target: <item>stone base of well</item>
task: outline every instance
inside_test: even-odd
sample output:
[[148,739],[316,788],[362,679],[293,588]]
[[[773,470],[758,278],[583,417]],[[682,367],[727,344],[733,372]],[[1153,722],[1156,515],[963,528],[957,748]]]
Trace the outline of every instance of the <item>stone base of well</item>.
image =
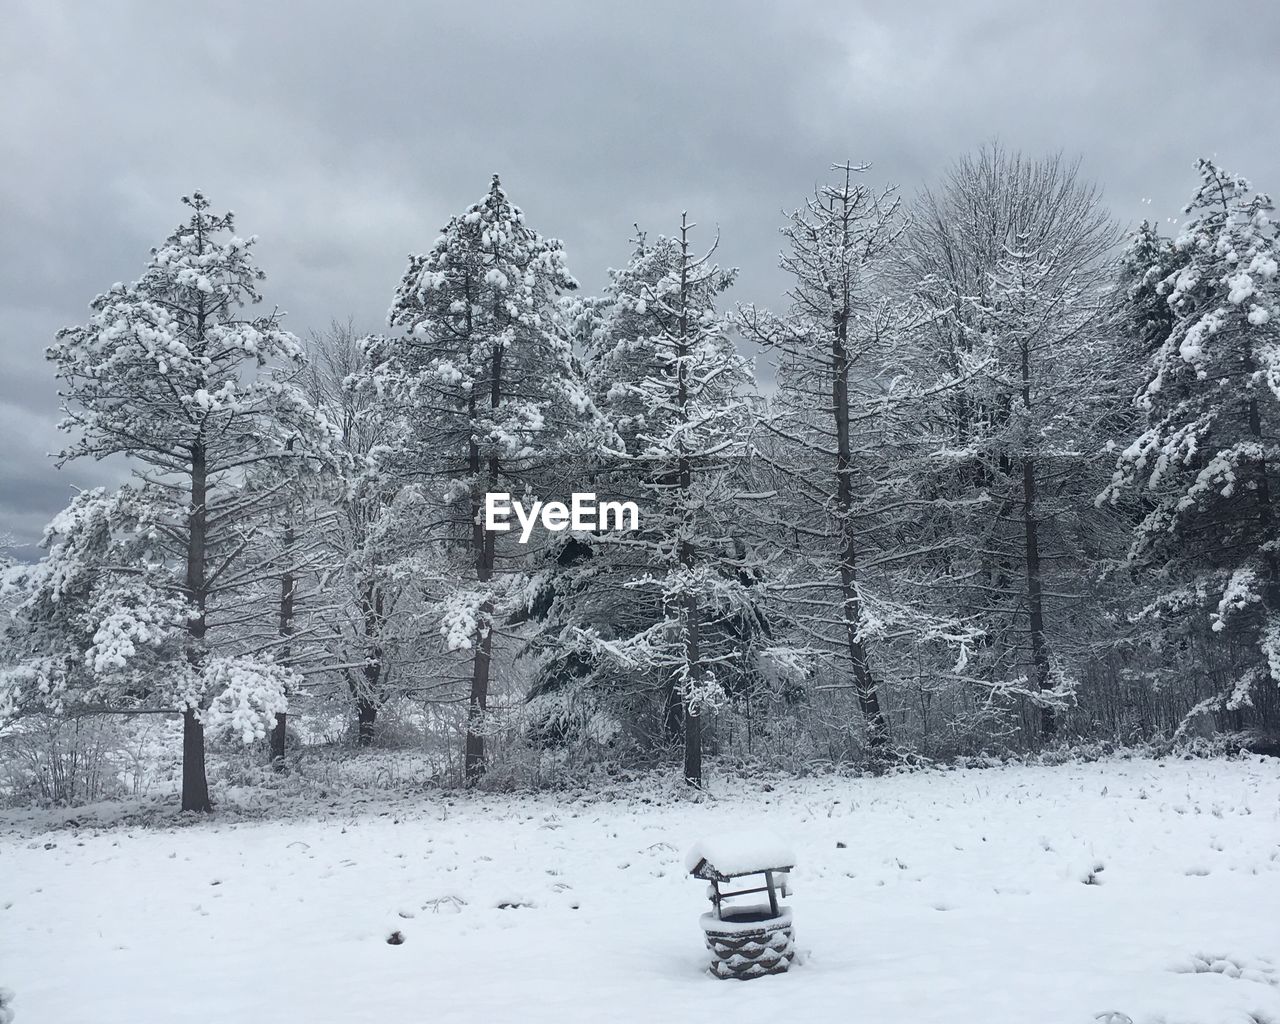
[[727,909],[723,921],[713,913],[702,914],[700,921],[708,948],[712,951],[711,973],[720,978],[744,980],[787,971],[795,958],[793,921],[790,909],[782,906],[776,916],[771,915],[768,905]]

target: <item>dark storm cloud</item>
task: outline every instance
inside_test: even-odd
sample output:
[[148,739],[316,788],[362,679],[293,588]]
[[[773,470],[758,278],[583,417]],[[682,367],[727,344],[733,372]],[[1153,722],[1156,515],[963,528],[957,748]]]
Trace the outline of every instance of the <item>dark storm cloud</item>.
[[1280,85],[1273,54],[1280,39],[1280,6],[1263,2],[1228,5],[1210,25],[1193,3],[636,3],[136,4],[31,3],[6,10],[0,104],[0,430],[0,527],[29,542],[72,489],[112,478],[109,466],[54,468],[44,453],[59,446],[54,382],[41,353],[59,326],[83,319],[86,303],[114,281],[135,278],[147,253],[182,217],[177,197],[197,187],[237,213],[239,231],[260,234],[268,302],[285,308],[297,333],[352,315],[360,328],[379,328],[408,252],[427,246],[449,214],[479,197],[496,170],[539,230],[563,238],[583,286],[599,288],[606,268],[624,260],[633,223],[660,233],[687,207],[710,237],[720,228],[722,260],[743,268],[736,298],[776,304],[784,286],[774,269],[780,209],[796,205],[833,160],[873,160],[875,179],[899,182],[908,194],[944,171],[951,158],[992,137],[1032,153],[1061,149],[1081,156],[1122,219],[1174,216],[1193,186],[1193,160],[1206,153],[1276,189],[1280,146],[1264,112]]

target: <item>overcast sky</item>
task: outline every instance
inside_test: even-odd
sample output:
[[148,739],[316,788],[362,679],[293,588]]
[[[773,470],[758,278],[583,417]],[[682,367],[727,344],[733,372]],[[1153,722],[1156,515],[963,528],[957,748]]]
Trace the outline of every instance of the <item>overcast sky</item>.
[[287,325],[299,334],[351,316],[361,330],[379,329],[409,252],[427,247],[449,215],[481,197],[495,171],[538,231],[565,240],[572,269],[587,290],[600,288],[607,268],[625,260],[634,222],[656,234],[670,229],[686,207],[710,237],[719,226],[722,262],[742,268],[736,300],[776,304],[785,286],[775,268],[781,210],[797,205],[834,160],[873,161],[873,179],[898,183],[908,195],[944,172],[952,158],[994,137],[1034,155],[1059,149],[1080,157],[1122,221],[1174,217],[1194,187],[1195,157],[1210,154],[1264,188],[1280,190],[1280,141],[1271,112],[1280,89],[1280,4],[1264,1],[1208,7],[1190,2],[850,2],[522,2],[93,4],[35,1],[4,4],[0,62],[0,529],[29,544],[77,486],[119,480],[120,467],[88,464],[57,471],[46,454],[61,445],[55,385],[42,353],[60,326],[84,321],[87,303],[113,282],[137,277],[149,251],[184,218],[178,196],[197,188],[237,214],[237,230],[259,235],[267,301],[288,311]]

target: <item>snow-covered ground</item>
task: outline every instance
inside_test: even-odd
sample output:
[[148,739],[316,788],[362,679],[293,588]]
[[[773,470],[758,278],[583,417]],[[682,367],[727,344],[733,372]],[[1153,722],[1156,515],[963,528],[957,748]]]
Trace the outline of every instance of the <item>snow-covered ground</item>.
[[[0,818],[0,984],[16,990],[16,1024],[180,1024],[184,1022],[327,1022],[824,1021],[1085,1024],[1114,1011],[1140,1024],[1280,1023],[1280,769],[1273,759],[1231,761],[1124,761],[1045,768],[1010,767],[860,779],[808,779],[760,787],[720,780],[704,802],[670,799],[639,787],[615,799],[425,795],[332,799],[278,821],[226,814],[203,822],[76,825],[25,812]],[[770,829],[795,849],[792,906],[802,963],[785,976],[730,983],[709,977],[697,918],[706,908],[704,884],[683,875],[682,854],[697,837],[745,827]]]

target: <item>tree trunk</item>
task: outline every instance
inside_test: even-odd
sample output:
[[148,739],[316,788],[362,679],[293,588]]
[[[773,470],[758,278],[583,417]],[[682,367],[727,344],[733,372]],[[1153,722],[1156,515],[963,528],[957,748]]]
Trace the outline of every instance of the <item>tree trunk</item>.
[[286,753],[287,719],[287,713],[280,712],[275,715],[274,725],[269,736],[270,750],[270,762],[273,770],[282,773],[286,771],[285,757]]
[[[289,640],[294,630],[295,579],[292,569],[292,548],[296,537],[291,517],[286,526],[283,537],[285,568],[281,576],[281,586],[279,616],[279,635],[285,639],[281,647],[281,663],[287,665],[291,659],[292,647]],[[280,712],[275,715],[275,724],[270,735],[270,761],[275,771],[284,772],[286,768],[287,713]],[[290,450],[294,445],[291,437],[285,447]]]
[[677,679],[673,675],[665,687],[663,699],[662,726],[664,738],[671,743],[682,741],[684,730],[684,706]]
[[[694,702],[686,700],[684,711],[684,777],[687,784],[700,789],[703,783],[701,710]],[[690,683],[698,681],[693,673],[700,670],[700,612],[696,597],[690,596],[686,601],[686,647],[685,660],[691,674]]]
[[884,746],[888,739],[888,730],[865,644],[859,635],[862,607],[857,580],[857,547],[850,520],[853,505],[851,476],[852,468],[848,394],[849,364],[847,350],[847,316],[837,317],[833,334],[832,362],[833,380],[832,399],[837,438],[836,474],[837,478],[836,510],[841,540],[838,554],[841,589],[841,611],[858,704],[867,726],[869,744],[874,749]]
[[378,711],[378,707],[376,703],[365,697],[359,697],[356,702],[357,708],[357,745],[362,748],[371,746],[375,737],[375,730]]
[[[682,258],[681,263],[679,332],[677,350],[677,410],[682,423],[688,423],[688,359],[689,257],[687,214],[682,214],[681,238]],[[686,691],[684,698],[684,779],[690,785],[700,789],[703,783],[701,709]],[[701,682],[700,647],[700,611],[697,593],[689,593],[684,600],[685,636],[684,669],[686,690]],[[692,464],[681,437],[678,441],[678,484],[681,495],[681,507],[688,516],[688,496],[692,483]],[[696,553],[686,531],[679,550],[679,559],[683,569],[692,570],[696,559]]]
[[[1035,458],[1029,453],[1030,437],[1023,440],[1028,450],[1022,457],[1022,470],[1025,553],[1025,564],[1030,637],[1035,685],[1038,692],[1043,693],[1049,689],[1050,665],[1045,633],[1039,541],[1039,526],[1036,509],[1037,487]],[[1026,417],[1030,417],[1031,397],[1030,338],[1021,341],[1022,398]],[[1040,716],[1040,738],[1045,741],[1051,740],[1057,731],[1055,708],[1042,704]]]
[[[201,669],[204,657],[203,644],[206,631],[206,595],[205,570],[207,534],[207,465],[204,444],[198,441],[191,448],[191,505],[188,515],[187,560],[185,586],[186,596],[195,609],[195,614],[188,621],[188,660],[195,672]],[[194,708],[186,708],[184,714],[182,784],[181,804],[183,810],[207,812],[212,810],[205,768],[204,731]]]
[[[482,631],[475,652],[468,710],[468,719],[465,750],[465,778],[468,785],[474,784],[482,777],[486,769],[485,740],[483,733],[483,722],[486,713],[492,651],[492,631],[486,624],[481,626]],[[482,623],[493,613],[492,601],[487,601],[482,604],[480,611]]]
[[[1023,479],[1025,550],[1030,637],[1036,689],[1042,693],[1050,688],[1049,679],[1050,665],[1045,635],[1038,525],[1035,510],[1036,488],[1035,461],[1029,457],[1023,459]],[[1052,740],[1057,730],[1055,708],[1042,704],[1040,718],[1040,735],[1043,740]]]
[[213,807],[208,788],[205,764],[204,729],[194,709],[187,709],[183,716],[183,750],[181,807],[183,811],[211,812]]
[[363,747],[371,746],[375,733],[375,724],[382,699],[381,688],[383,668],[383,650],[381,642],[384,608],[383,592],[375,580],[367,579],[362,583],[360,596],[365,646],[365,660],[359,677],[348,672],[348,683],[356,706],[357,716],[357,745]]
[[[485,600],[479,608],[479,630],[473,659],[464,758],[465,781],[468,785],[475,784],[484,773],[486,768],[483,722],[486,712],[492,654],[492,630],[490,620],[494,611],[493,600]],[[492,578],[495,556],[495,537],[481,528],[477,561],[478,579],[482,585]],[[496,481],[496,457],[491,460],[491,480]]]
[[[483,775],[486,767],[483,722],[486,713],[492,655],[493,632],[491,620],[495,610],[493,601],[487,598],[479,608],[478,635],[473,659],[464,758],[465,782],[471,786]],[[473,543],[477,558],[477,578],[482,587],[492,579],[496,562],[495,535],[483,529],[483,495],[477,495],[474,511]],[[495,345],[491,361],[490,409],[497,410],[501,402],[502,364],[503,348]],[[486,492],[497,487],[500,467],[497,453],[490,453],[487,462]],[[480,453],[474,439],[470,447],[470,461],[475,475],[480,469]]]

